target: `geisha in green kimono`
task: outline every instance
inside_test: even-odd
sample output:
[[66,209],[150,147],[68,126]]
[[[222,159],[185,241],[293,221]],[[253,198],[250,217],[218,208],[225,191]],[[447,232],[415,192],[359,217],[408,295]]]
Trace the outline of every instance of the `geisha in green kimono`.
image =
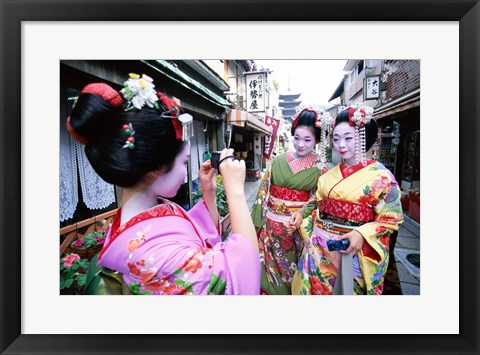
[[[292,219],[292,212],[303,208],[310,199],[314,198],[318,177],[327,170],[324,160],[325,153],[321,154],[322,160],[314,152],[315,145],[320,143],[320,150],[324,152],[324,142],[322,138],[326,136],[322,131],[321,126],[323,120],[330,117],[328,113],[310,108],[304,108],[293,121],[291,131],[293,138],[293,146],[295,150],[276,156],[267,170],[262,180],[252,211],[252,217],[257,233],[262,271],[261,276],[261,294],[291,294],[291,282],[296,269],[298,256],[302,249],[298,233],[292,224],[298,222]],[[311,211],[304,210],[305,217],[310,216]]]

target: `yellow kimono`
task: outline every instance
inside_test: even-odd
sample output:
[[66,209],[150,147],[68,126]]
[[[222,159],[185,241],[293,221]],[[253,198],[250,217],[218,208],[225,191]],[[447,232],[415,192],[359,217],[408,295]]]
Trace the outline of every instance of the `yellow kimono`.
[[354,230],[362,234],[364,241],[361,251],[353,257],[354,294],[382,294],[385,274],[388,266],[390,233],[396,231],[403,219],[403,214],[400,199],[401,195],[398,185],[390,171],[377,161],[369,160],[366,166],[359,164],[352,166],[341,163],[320,177],[317,185],[316,200],[317,208],[310,217],[304,219],[301,229],[302,240],[304,245],[292,283],[292,294],[332,294],[341,260],[341,254],[337,251],[330,252],[326,245],[327,241]]

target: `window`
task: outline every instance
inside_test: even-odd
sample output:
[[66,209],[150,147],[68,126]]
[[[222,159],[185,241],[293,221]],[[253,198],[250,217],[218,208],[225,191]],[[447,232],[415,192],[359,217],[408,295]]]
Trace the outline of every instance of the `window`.
[[350,77],[350,83],[353,83],[362,71],[363,71],[364,67],[364,60],[360,60],[353,70],[352,71]]

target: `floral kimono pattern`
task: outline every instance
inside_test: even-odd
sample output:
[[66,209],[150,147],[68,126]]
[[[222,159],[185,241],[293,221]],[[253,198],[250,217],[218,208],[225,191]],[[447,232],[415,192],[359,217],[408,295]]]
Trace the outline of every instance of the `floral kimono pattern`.
[[275,158],[263,177],[252,211],[252,218],[257,229],[261,264],[261,294],[291,294],[291,283],[297,264],[298,257],[301,250],[300,239],[297,233],[288,236],[284,227],[284,222],[288,221],[292,212],[303,208],[306,202],[314,197],[314,191],[320,171],[317,166],[315,154],[295,159],[290,151]]
[[134,217],[120,227],[121,213],[120,209],[108,233],[105,245],[100,255],[98,264],[121,273],[125,282],[133,294],[172,295],[197,295],[220,294],[230,295],[251,294],[259,294],[260,276],[260,266],[258,253],[244,236],[234,233],[226,241],[222,241],[219,234],[219,223],[214,222],[203,200],[196,204],[188,213],[176,204],[164,200],[164,203],[154,207]]
[[354,294],[382,294],[385,274],[387,269],[389,257],[389,234],[398,230],[399,224],[404,220],[400,199],[401,195],[398,185],[390,171],[377,161],[369,160],[367,167],[360,164],[350,167],[343,162],[320,177],[316,194],[317,209],[302,223],[301,234],[304,245],[292,285],[292,294],[332,295],[342,255],[337,251],[329,252],[325,241],[354,230],[362,234],[364,241],[361,251],[353,257]]

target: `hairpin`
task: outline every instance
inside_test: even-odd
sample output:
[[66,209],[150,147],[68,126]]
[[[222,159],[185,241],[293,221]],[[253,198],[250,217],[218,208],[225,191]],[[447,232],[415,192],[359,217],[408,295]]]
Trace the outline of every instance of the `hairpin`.
[[167,108],[168,110],[162,113],[159,117],[165,117],[172,118],[172,122],[175,130],[176,135],[176,139],[181,140],[185,140],[193,137],[193,128],[192,124],[193,118],[190,114],[179,114],[180,110],[177,103],[172,99],[168,97],[162,93],[157,93],[157,95],[162,102]]
[[362,103],[358,103],[349,107],[349,119],[350,125],[355,127],[356,158],[356,162],[359,163],[361,162],[365,167],[366,163],[366,144],[365,125],[369,123],[373,118],[373,108]]
[[321,128],[320,138],[319,157],[320,163],[325,164],[327,160],[326,157],[326,150],[328,143],[327,138],[327,134],[330,130],[333,125],[334,120],[330,113],[326,111],[322,108],[321,110],[317,111],[317,118],[315,123],[315,127]]
[[124,124],[122,127],[123,130],[126,135],[128,135],[128,137],[125,143],[122,148],[126,148],[133,149],[135,148],[135,140],[133,136],[134,136],[135,132],[131,123],[127,124]]

